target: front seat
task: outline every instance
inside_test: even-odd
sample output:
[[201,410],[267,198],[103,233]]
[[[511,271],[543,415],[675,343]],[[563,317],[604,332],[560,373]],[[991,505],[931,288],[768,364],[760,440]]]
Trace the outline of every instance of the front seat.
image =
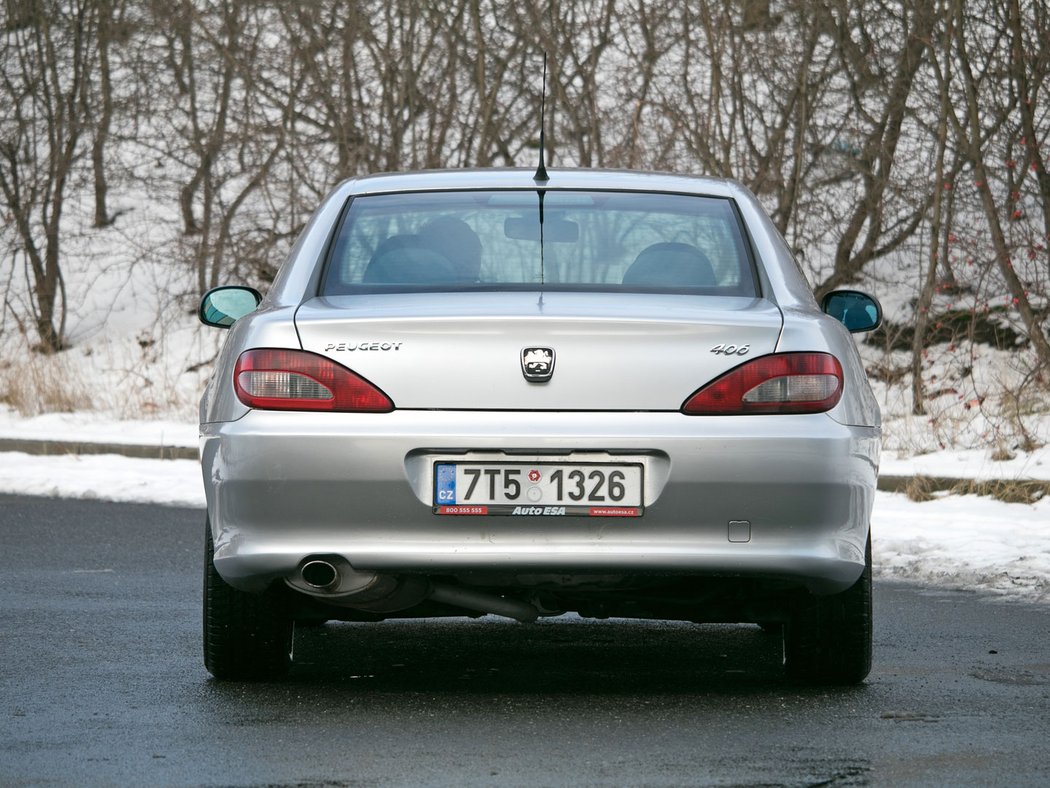
[[717,283],[711,262],[703,252],[689,244],[673,242],[661,242],[646,247],[636,258],[624,274],[622,284],[629,286],[652,287],[716,287]]
[[397,235],[386,239],[378,245],[363,273],[362,282],[368,284],[409,284],[420,285],[441,284],[454,281],[458,278],[453,264],[442,254],[429,247],[423,239],[415,235]]

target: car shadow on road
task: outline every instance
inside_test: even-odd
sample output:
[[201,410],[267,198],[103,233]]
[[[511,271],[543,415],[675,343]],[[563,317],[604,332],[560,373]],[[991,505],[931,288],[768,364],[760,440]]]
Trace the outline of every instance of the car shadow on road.
[[802,708],[821,715],[829,708],[853,708],[879,686],[835,687],[807,686],[788,681],[783,672],[781,638],[752,625],[698,625],[690,623],[560,618],[527,625],[489,618],[397,621],[368,624],[333,623],[298,629],[295,641],[295,659],[289,676],[280,682],[248,683],[208,681],[195,704],[224,726],[241,727],[275,723],[355,729],[362,720],[385,720],[393,710],[405,723],[499,718],[519,720],[516,724],[575,725],[590,719],[645,719],[660,726],[678,718],[724,720],[727,714],[743,720],[776,709],[788,719]]
[[716,693],[748,694],[785,686],[780,637],[752,625],[701,625],[678,622],[608,620],[596,621],[564,617],[526,625],[494,618],[383,622],[378,624],[329,623],[322,626],[297,628],[294,663],[287,683],[347,689],[355,694],[386,692],[553,694]]

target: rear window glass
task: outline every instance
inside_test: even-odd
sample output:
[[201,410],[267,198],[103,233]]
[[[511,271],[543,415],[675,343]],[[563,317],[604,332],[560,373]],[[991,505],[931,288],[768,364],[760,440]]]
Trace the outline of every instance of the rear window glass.
[[690,293],[710,295],[753,296],[757,294],[750,260],[733,205],[726,199],[672,194],[522,190],[490,192],[424,192],[356,197],[350,204],[334,241],[322,290],[325,295],[409,291],[522,289]]

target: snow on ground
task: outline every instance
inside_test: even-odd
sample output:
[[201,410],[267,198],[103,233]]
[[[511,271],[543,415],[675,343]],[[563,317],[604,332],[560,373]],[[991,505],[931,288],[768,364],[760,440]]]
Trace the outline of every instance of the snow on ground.
[[49,441],[68,441],[84,443],[105,443],[189,447],[196,447],[198,443],[198,424],[189,422],[170,420],[130,421],[117,420],[97,412],[52,413],[29,417],[21,417],[12,409],[0,406],[0,440],[4,438]]
[[192,460],[143,460],[114,455],[83,455],[35,456],[17,452],[1,452],[0,457],[0,493],[105,500],[124,502],[144,502],[178,506],[205,507],[204,491],[199,463]]
[[993,591],[1001,595],[1050,603],[1050,542],[1047,535],[1050,522],[1050,498],[1044,498],[1034,505],[1006,503],[987,497],[966,496],[946,496],[930,502],[916,503],[901,494],[878,493],[873,516],[873,548],[878,576],[962,589]]
[[[1006,503],[976,496],[945,496],[925,503],[912,502],[903,495],[878,492],[873,517],[874,550],[877,576],[884,580],[898,579],[949,588],[987,591],[1011,598],[1050,603],[1050,543],[1047,538],[1050,521],[1050,497],[1031,505]],[[146,460],[107,455],[42,457],[10,452],[0,454],[0,492],[7,493],[153,503],[203,508],[204,494],[198,463],[188,460]],[[106,443],[137,434],[131,431],[106,436]],[[976,466],[964,457],[951,467],[972,468]]]
[[885,450],[881,456],[880,474],[890,476],[924,476],[991,481],[1010,480],[1050,480],[1050,445],[1030,452],[1014,452],[1011,459],[994,459],[994,452],[987,449],[941,451],[912,456]]

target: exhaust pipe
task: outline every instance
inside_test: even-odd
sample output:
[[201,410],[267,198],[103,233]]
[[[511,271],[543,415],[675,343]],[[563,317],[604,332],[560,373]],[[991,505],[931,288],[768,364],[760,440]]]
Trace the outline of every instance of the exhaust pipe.
[[388,575],[365,570],[354,570],[344,558],[333,556],[313,556],[305,561],[296,574],[285,580],[290,586],[332,604],[378,613],[395,612],[413,607],[427,599],[462,609],[507,617],[523,623],[535,622],[540,612],[533,604],[467,588],[432,582],[420,575]]
[[522,623],[531,623],[537,620],[538,614],[537,608],[528,603],[460,587],[441,584],[433,584],[429,598],[434,601],[479,612],[499,615],[514,619]]
[[374,589],[381,577],[374,572],[354,570],[344,558],[334,555],[314,555],[306,557],[293,574],[285,578],[285,582],[294,589],[319,597],[338,604],[340,600]]
[[339,584],[339,573],[334,565],[324,560],[312,560],[303,565],[301,572],[302,579],[311,589],[324,590],[331,590]]

